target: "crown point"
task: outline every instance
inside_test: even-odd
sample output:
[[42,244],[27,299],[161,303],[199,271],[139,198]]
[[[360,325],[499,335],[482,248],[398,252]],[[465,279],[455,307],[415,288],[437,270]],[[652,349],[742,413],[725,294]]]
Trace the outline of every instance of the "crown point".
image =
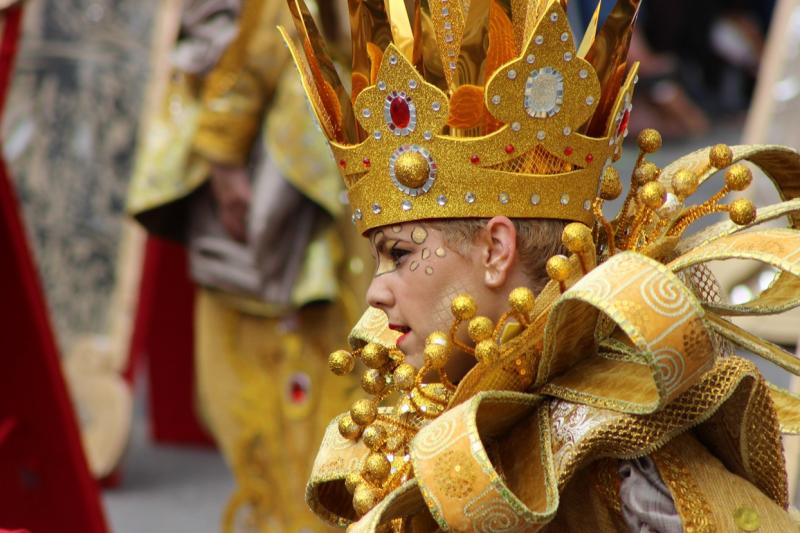
[[515,148],[513,144],[507,144],[505,148],[505,152],[508,154],[512,154],[515,150]]

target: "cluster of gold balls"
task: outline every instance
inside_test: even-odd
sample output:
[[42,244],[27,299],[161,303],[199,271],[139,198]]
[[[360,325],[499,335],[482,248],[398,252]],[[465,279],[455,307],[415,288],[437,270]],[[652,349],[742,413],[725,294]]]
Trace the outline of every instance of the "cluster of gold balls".
[[[749,168],[742,164],[733,164],[733,152],[729,146],[721,144],[711,147],[708,154],[708,164],[697,172],[685,169],[676,172],[671,181],[671,190],[660,180],[661,170],[653,163],[646,160],[646,156],[659,150],[662,145],[661,135],[655,129],[645,129],[639,135],[637,140],[640,152],[631,179],[631,185],[619,215],[613,225],[606,220],[602,212],[602,203],[619,197],[624,189],[618,171],[610,166],[606,167],[601,177],[598,198],[594,206],[594,214],[606,234],[606,250],[610,256],[618,249],[633,250],[645,246],[664,233],[671,236],[678,236],[693,222],[706,215],[716,212],[727,212],[734,223],[745,226],[756,219],[756,210],[751,201],[743,198],[737,199],[727,205],[719,202],[727,194],[733,191],[744,191],[752,182],[752,174]],[[684,200],[695,193],[699,185],[701,176],[715,169],[726,169],[724,186],[708,200],[699,205],[681,210]],[[559,258],[552,266],[553,279],[564,276],[567,264]]]

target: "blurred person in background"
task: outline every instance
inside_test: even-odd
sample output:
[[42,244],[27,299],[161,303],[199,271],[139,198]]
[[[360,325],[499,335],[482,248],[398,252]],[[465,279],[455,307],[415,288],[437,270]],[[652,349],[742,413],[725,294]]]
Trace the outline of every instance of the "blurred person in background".
[[[198,402],[201,415],[234,473],[237,486],[223,518],[223,530],[312,531],[322,527],[303,503],[303,485],[326,421],[349,404],[355,384],[332,379],[325,357],[346,333],[345,326],[358,311],[352,293],[358,290],[363,263],[346,236],[352,231],[340,223],[343,209],[336,167],[326,150],[324,140],[306,112],[302,88],[275,26],[289,24],[286,5],[268,0],[192,0],[185,5],[179,35],[172,54],[173,75],[159,116],[151,123],[130,190],[128,210],[151,234],[183,242],[188,248],[192,280],[198,285],[195,303],[195,361]],[[326,30],[335,31],[337,14],[331,1],[320,6]]]

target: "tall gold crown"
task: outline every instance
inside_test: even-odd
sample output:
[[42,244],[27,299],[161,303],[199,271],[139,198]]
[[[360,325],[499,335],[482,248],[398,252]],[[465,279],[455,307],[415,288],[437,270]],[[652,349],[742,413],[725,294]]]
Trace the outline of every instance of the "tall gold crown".
[[638,64],[626,71],[626,54],[637,3],[620,2],[600,32],[595,36],[597,14],[577,50],[563,5],[557,0],[464,0],[417,1],[412,26],[403,0],[350,0],[353,53],[352,95],[348,95],[303,0],[288,0],[299,36],[299,44],[281,29],[300,70],[306,92],[344,178],[356,226],[363,232],[378,226],[423,219],[507,216],[514,218],[557,218],[593,224],[593,207],[603,170],[620,157]]

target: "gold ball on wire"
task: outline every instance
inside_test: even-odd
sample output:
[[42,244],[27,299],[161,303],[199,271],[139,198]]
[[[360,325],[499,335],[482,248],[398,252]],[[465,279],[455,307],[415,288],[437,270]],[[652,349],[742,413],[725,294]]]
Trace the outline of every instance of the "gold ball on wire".
[[475,348],[475,357],[480,362],[489,363],[495,361],[499,355],[499,347],[492,339],[487,339],[478,343]]
[[362,439],[365,445],[372,451],[378,451],[383,447],[386,442],[386,431],[380,425],[372,424],[363,430]]
[[468,336],[476,343],[491,337],[493,333],[494,327],[492,320],[484,316],[477,316],[470,321],[468,325]]
[[528,317],[533,310],[535,302],[535,297],[532,291],[527,287],[517,287],[510,292],[508,298],[508,303],[512,310],[516,313],[523,316]]
[[676,195],[681,198],[685,198],[691,195],[696,191],[698,184],[698,179],[696,175],[688,170],[680,170],[672,177],[672,188]]
[[716,144],[709,151],[709,161],[712,166],[718,169],[722,169],[730,165],[733,160],[733,153],[730,147],[725,144]]
[[375,485],[379,485],[388,478],[391,467],[390,463],[384,454],[375,452],[371,452],[365,460],[362,470],[362,475],[366,480]]
[[331,371],[335,374],[341,376],[347,375],[353,370],[355,363],[355,359],[351,353],[345,350],[337,350],[330,354],[328,360],[328,364]]
[[361,381],[361,386],[367,393],[375,395],[382,393],[385,389],[387,385],[384,375],[378,369],[369,369],[362,374]]
[[393,383],[399,390],[404,391],[410,390],[414,387],[416,375],[417,372],[415,367],[407,363],[402,363],[394,370],[393,377]]
[[437,369],[443,368],[447,363],[449,356],[449,350],[447,346],[436,343],[431,343],[424,347],[424,356],[427,363],[429,363],[432,368]]
[[638,136],[637,140],[640,150],[645,153],[653,153],[660,149],[662,145],[662,136],[657,130],[649,128],[641,131]]
[[751,223],[756,219],[757,213],[756,208],[750,200],[744,198],[740,198],[732,202],[729,207],[729,215],[731,220],[738,225],[746,225]]
[[360,399],[353,404],[350,410],[350,416],[355,423],[361,426],[366,426],[372,423],[376,419],[378,410],[377,405],[374,401],[366,399]]
[[459,320],[468,320],[474,317],[476,313],[476,305],[474,299],[470,296],[466,294],[461,294],[454,298],[451,303],[451,312],[454,317]]
[[366,483],[360,483],[355,489],[353,497],[353,506],[356,512],[360,515],[364,515],[376,505],[380,500],[380,492],[375,488]]
[[740,163],[732,166],[725,172],[725,182],[729,189],[736,191],[742,191],[748,188],[752,182],[753,176],[751,170],[745,165]]
[[599,195],[603,200],[613,200],[619,197],[623,188],[619,173],[613,166],[609,165],[605,167],[601,180]]
[[443,332],[439,331],[435,331],[428,335],[425,342],[425,346],[432,344],[437,344],[445,346],[449,345],[449,339],[447,335]]
[[637,186],[642,186],[654,180],[658,177],[659,169],[653,162],[644,162],[635,169],[634,174],[634,178]]
[[569,279],[571,272],[571,266],[568,258],[562,255],[556,255],[547,260],[546,266],[546,270],[549,277],[555,281],[564,282]]
[[376,343],[369,343],[361,350],[361,358],[366,366],[373,369],[378,369],[384,366],[388,361],[388,349],[381,345]]
[[590,250],[594,245],[591,228],[590,230],[584,223],[574,222],[567,225],[562,232],[562,242],[567,249],[572,253],[578,253]]
[[338,419],[338,429],[341,436],[349,440],[356,440],[361,435],[362,429],[361,425],[357,424],[349,414],[345,414]]
[[650,209],[655,210],[661,207],[666,201],[666,188],[659,182],[653,181],[644,185],[638,192],[637,197],[639,201]]

